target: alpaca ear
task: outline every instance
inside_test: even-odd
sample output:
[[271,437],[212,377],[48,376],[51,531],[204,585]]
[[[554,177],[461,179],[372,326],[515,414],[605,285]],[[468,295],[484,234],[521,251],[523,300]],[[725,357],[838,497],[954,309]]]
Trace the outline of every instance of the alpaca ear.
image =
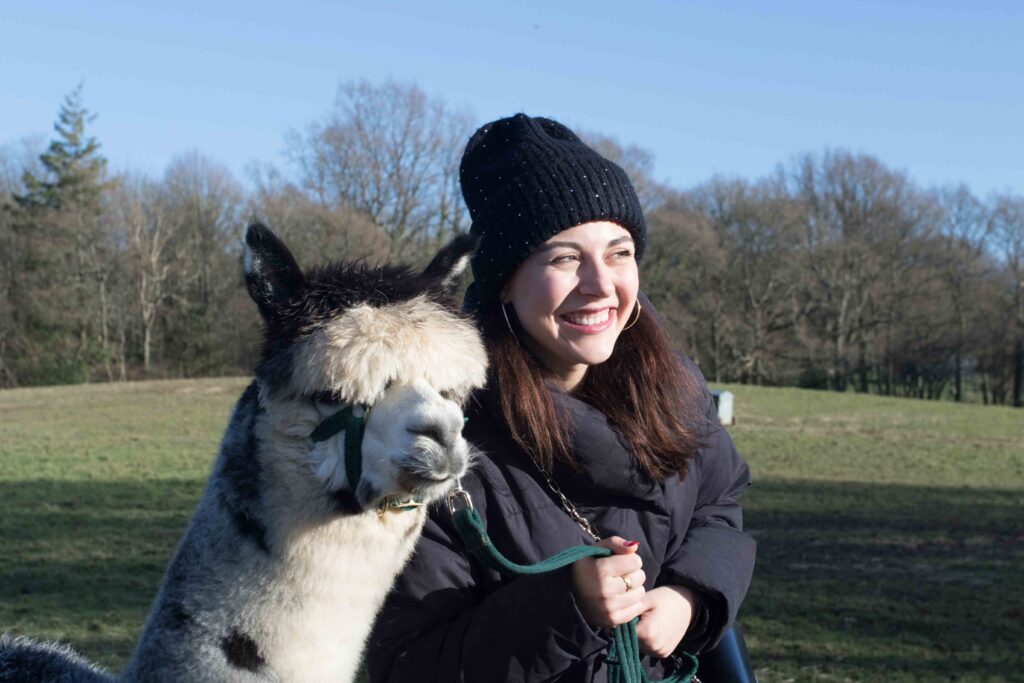
[[303,287],[304,277],[296,261],[284,243],[265,226],[259,223],[253,223],[246,231],[243,259],[243,266],[247,287],[251,297],[257,305],[264,319],[276,318],[282,304],[297,295]]
[[452,298],[458,289],[462,276],[469,264],[470,258],[479,244],[479,238],[470,234],[464,233],[456,236],[438,252],[422,273],[445,297]]

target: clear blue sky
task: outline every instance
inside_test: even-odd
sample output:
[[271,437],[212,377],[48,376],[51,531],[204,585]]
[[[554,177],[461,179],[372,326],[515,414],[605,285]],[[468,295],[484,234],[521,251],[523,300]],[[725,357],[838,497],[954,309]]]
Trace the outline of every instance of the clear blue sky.
[[656,156],[656,177],[684,188],[718,173],[756,178],[800,152],[840,146],[875,155],[925,185],[964,181],[981,196],[1000,189],[1024,193],[1024,1],[777,2],[587,1],[444,2],[410,1],[175,2],[6,0],[0,4],[0,145],[37,133],[48,138],[61,98],[83,80],[86,106],[99,115],[92,128],[113,168],[161,174],[171,157],[193,149],[225,164],[239,177],[250,159],[281,164],[285,133],[327,113],[339,82],[356,79],[411,81],[450,104],[467,108],[480,123],[519,111],[546,115],[650,149]]

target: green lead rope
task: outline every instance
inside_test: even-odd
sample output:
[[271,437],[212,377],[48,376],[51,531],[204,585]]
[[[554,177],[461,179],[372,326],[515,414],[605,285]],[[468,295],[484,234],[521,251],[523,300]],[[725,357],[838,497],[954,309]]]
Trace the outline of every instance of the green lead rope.
[[[469,553],[488,568],[506,575],[535,575],[555,570],[567,566],[584,557],[605,557],[612,554],[612,550],[598,546],[577,546],[569,548],[535,564],[523,565],[512,562],[497,550],[488,535],[479,514],[472,507],[467,494],[460,489],[454,492],[449,499],[449,508],[452,512],[454,523]],[[637,617],[630,622],[616,627],[606,657],[609,683],[653,683],[647,676],[641,664],[641,657],[636,630]],[[682,653],[693,664],[687,672],[680,672],[664,679],[660,683],[688,683],[694,679],[698,665],[696,657],[687,653]],[[469,506],[455,511],[452,501],[458,495],[464,496]]]

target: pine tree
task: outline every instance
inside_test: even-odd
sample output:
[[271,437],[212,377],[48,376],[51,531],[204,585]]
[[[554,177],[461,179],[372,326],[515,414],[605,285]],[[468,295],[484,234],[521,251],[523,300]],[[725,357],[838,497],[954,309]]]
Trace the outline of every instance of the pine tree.
[[22,177],[24,192],[14,196],[10,211],[22,272],[16,307],[22,343],[18,382],[26,385],[88,381],[98,368],[103,366],[107,352],[107,283],[113,266],[102,226],[103,194],[111,187],[106,178],[106,161],[99,152],[100,144],[86,133],[86,127],[94,118],[83,105],[81,84],[64,99],[54,125],[55,137],[39,158],[44,172],[37,175],[27,170]]
[[58,121],[53,125],[58,137],[50,142],[48,150],[39,156],[48,177],[38,178],[30,171],[24,172],[23,181],[26,190],[25,194],[15,198],[18,204],[29,209],[44,208],[48,209],[98,213],[100,196],[105,188],[106,159],[99,154],[100,145],[95,138],[86,136],[85,125],[95,120],[95,115],[90,115],[82,103],[82,84],[66,96],[58,114]]

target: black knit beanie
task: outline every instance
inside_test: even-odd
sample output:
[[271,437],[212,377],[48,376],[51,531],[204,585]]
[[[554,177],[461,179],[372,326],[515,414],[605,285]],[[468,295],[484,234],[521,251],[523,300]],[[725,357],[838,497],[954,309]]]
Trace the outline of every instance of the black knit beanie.
[[481,304],[497,299],[504,284],[524,259],[545,241],[563,230],[591,221],[612,221],[626,228],[634,239],[638,259],[645,247],[646,227],[638,197],[626,174],[622,169],[587,146],[568,128],[550,119],[517,114],[482,126],[469,140],[460,165],[461,189],[472,219],[471,233],[480,237],[480,244],[471,261],[474,278],[474,295]]

